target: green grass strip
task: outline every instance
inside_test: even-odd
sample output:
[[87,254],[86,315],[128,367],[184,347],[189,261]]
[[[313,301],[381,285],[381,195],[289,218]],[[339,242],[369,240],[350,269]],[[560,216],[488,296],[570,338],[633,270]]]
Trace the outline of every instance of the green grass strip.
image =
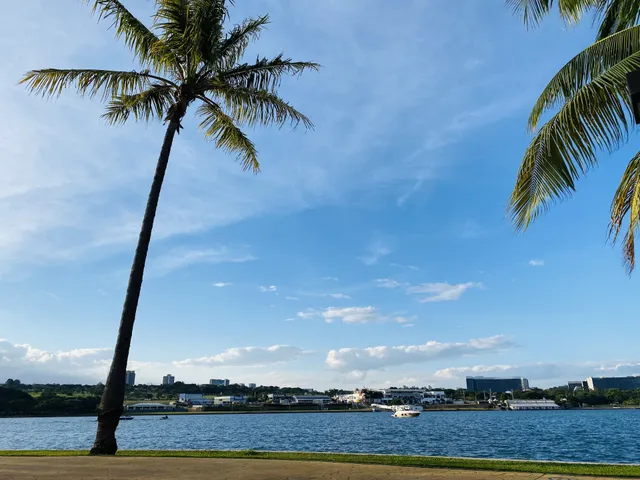
[[[640,478],[640,465],[625,465],[528,461],[416,456],[391,455],[352,454],[296,452],[238,451],[175,451],[153,450],[125,450],[117,452],[119,457],[164,457],[197,458],[256,459],[264,459],[302,461],[315,461],[366,464],[411,467],[465,469],[552,474],[621,477]],[[0,451],[0,456],[88,456],[88,451],[40,450],[14,450],[10,451]]]

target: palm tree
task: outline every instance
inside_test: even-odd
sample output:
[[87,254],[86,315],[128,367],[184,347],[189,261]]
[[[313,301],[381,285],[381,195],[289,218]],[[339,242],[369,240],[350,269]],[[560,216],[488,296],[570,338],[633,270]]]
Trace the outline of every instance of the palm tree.
[[[570,24],[577,23],[586,14],[590,12],[594,14],[594,23],[600,22],[596,39],[600,40],[612,34],[617,33],[636,24],[640,18],[640,0],[557,0],[558,13],[564,21]],[[536,27],[548,13],[549,15],[555,0],[506,0],[507,5],[511,7],[515,13],[522,16],[525,23],[528,27]]]
[[[536,133],[523,158],[509,204],[510,215],[517,229],[524,230],[545,210],[574,193],[576,181],[597,165],[597,151],[602,150],[612,152],[626,141],[634,123],[632,106],[627,86],[626,74],[640,69],[640,26],[619,27],[614,28],[619,31],[604,36],[570,60],[550,81],[536,102],[528,120],[528,129]],[[612,201],[609,237],[614,244],[618,239],[626,219],[627,224],[623,242],[623,260],[629,274],[633,271],[635,264],[635,235],[640,223],[640,152],[631,158]],[[628,21],[635,21],[640,12],[640,0],[597,0],[601,4],[626,12]],[[551,110],[556,113],[538,129],[542,114]],[[566,3],[592,5],[596,0],[560,0]],[[545,0],[519,0],[521,4],[543,4]],[[637,8],[632,12],[631,4]]]
[[97,432],[91,454],[115,454],[117,447],[115,432],[122,414],[125,388],[125,374],[146,259],[159,197],[175,134],[180,132],[183,117],[192,104],[199,103],[195,113],[201,118],[200,126],[206,137],[215,141],[216,147],[236,154],[243,169],[258,173],[259,165],[255,146],[242,130],[241,126],[299,124],[312,129],[311,121],[278,96],[277,90],[283,75],[297,75],[308,69],[318,70],[317,63],[293,61],[280,55],[270,58],[258,58],[255,63],[240,63],[248,44],[257,38],[268,22],[268,15],[248,19],[224,33],[224,25],[228,18],[226,0],[156,0],[156,9],[152,26],[148,27],[135,17],[117,0],[90,0],[99,19],[111,21],[117,38],[122,39],[135,55],[141,66],[140,71],[115,71],[91,69],[47,69],[30,71],[20,80],[30,91],[48,97],[57,97],[66,87],[75,87],[79,94],[93,97],[99,94],[108,103],[104,117],[109,124],[124,124],[130,117],[141,120],[163,119],[167,126],[144,216],[131,270],[113,359],[100,405]]

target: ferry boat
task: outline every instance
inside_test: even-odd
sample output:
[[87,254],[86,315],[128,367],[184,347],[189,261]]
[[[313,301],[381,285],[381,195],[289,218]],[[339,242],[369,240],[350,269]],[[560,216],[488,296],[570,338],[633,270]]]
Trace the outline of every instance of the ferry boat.
[[126,416],[122,416],[121,415],[120,420],[132,420],[135,418],[132,416],[128,416],[124,415]]

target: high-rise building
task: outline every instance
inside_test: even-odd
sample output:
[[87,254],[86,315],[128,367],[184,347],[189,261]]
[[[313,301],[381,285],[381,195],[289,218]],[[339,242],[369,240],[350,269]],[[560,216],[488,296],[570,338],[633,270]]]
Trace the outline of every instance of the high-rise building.
[[135,371],[126,371],[125,381],[126,385],[130,385],[131,386],[135,385]]
[[248,386],[248,388],[253,389],[257,388],[256,387],[256,384],[254,383],[249,383]]
[[640,376],[628,376],[626,377],[590,377],[586,380],[589,390],[604,390],[609,389],[632,390],[640,388]]
[[588,389],[588,385],[586,381],[568,381],[568,388],[570,392],[574,392],[576,390],[586,390]]
[[503,393],[507,391],[520,391],[529,389],[529,384],[528,379],[519,377],[505,378],[476,376],[478,377],[466,377],[467,391],[476,393],[481,392]]
[[175,377],[173,375],[169,374],[168,374],[164,376],[163,375],[162,384],[163,385],[173,385],[175,381]]
[[210,379],[209,384],[215,386],[229,386],[230,382],[229,379]]

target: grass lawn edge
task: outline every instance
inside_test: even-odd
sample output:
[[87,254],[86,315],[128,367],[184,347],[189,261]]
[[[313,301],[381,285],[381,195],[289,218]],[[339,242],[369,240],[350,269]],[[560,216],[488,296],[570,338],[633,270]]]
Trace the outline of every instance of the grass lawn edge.
[[[118,452],[118,457],[162,457],[195,458],[254,459],[303,461],[313,461],[366,464],[409,467],[484,470],[554,474],[640,478],[640,465],[599,464],[595,463],[575,463],[509,460],[477,459],[473,458],[362,454],[299,452],[277,452],[248,450],[242,451],[164,450],[123,450]],[[0,457],[35,456],[39,457],[88,456],[88,451],[42,450],[0,450]]]

